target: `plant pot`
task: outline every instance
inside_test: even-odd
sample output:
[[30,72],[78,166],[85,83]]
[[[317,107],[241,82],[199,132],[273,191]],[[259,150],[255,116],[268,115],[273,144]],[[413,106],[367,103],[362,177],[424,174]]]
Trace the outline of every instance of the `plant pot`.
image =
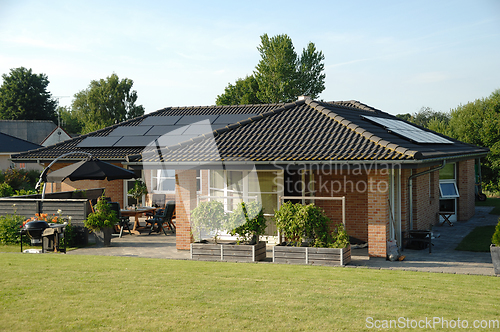
[[495,274],[500,274],[500,247],[496,246],[493,244],[491,244],[490,249],[491,256]]
[[94,231],[95,238],[96,242],[96,246],[102,247],[103,246],[110,246],[111,244],[111,240],[113,232],[113,228],[111,227],[105,227],[107,228],[103,228],[98,231]]
[[262,241],[254,245],[238,245],[218,244],[214,244],[192,243],[190,251],[191,259],[195,260],[216,261],[228,261],[249,262],[253,262],[265,259],[266,257],[266,242]]
[[296,264],[304,264],[326,266],[342,266],[351,262],[351,251],[350,245],[345,248],[327,248],[282,246],[279,245],[273,247],[273,262],[277,263]]

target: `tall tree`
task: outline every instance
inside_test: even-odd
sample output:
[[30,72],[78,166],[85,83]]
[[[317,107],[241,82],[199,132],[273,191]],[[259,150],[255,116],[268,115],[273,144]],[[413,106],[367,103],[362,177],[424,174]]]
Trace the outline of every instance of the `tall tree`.
[[229,84],[226,88],[224,94],[217,96],[217,105],[260,103],[271,103],[290,102],[296,100],[299,95],[306,95],[316,99],[325,88],[324,83],[325,78],[324,69],[324,56],[322,52],[317,50],[314,43],[310,42],[299,57],[295,51],[291,38],[285,34],[271,37],[265,34],[261,36],[261,43],[257,48],[260,53],[261,58],[252,75],[236,81],[235,85]]
[[0,118],[10,120],[57,120],[57,116],[55,112],[56,106],[56,102],[47,90],[49,82],[46,74],[34,74],[31,69],[27,69],[23,67],[12,69],[9,75],[2,74],[3,82],[0,88]]
[[418,113],[397,115],[401,118],[428,128],[467,143],[489,148],[490,152],[486,158],[482,159],[482,179],[485,190],[493,192],[500,192],[500,90],[496,90],[489,97],[475,100],[464,105],[460,105],[449,113],[436,112],[429,108],[423,107]]
[[230,84],[225,88],[225,92],[221,95],[218,95],[216,101],[216,105],[234,105],[238,104],[242,105],[249,104],[258,104],[263,103],[257,98],[258,84],[254,77],[251,75],[243,79],[237,79],[234,85]]
[[144,107],[141,105],[136,105],[137,93],[135,90],[131,90],[133,85],[133,81],[127,78],[120,80],[118,76],[114,73],[105,79],[100,79],[99,81],[93,80],[87,89],[79,92],[74,95],[75,98],[72,104],[72,109],[83,126],[81,134],[88,133],[144,114]]

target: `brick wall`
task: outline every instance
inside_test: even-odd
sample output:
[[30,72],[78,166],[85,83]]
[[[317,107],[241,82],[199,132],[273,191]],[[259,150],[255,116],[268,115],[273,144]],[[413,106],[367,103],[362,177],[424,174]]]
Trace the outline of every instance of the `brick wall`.
[[[346,229],[349,235],[364,241],[368,241],[368,230],[366,221],[367,211],[367,192],[361,183],[366,183],[367,179],[366,174],[360,175],[349,175],[346,170],[344,174],[322,174],[316,173],[314,178],[316,182],[315,187],[317,197],[346,197]],[[325,210],[325,214],[332,220],[332,227],[337,224],[342,222],[342,205],[341,201],[324,200],[316,200],[315,204]],[[358,184],[358,188],[356,190],[356,184]]]
[[[439,175],[437,171],[432,173],[423,175],[413,179],[413,229],[417,230],[427,230],[438,223],[439,201]],[[430,168],[417,168],[413,174],[416,174],[427,170]]]
[[196,190],[196,170],[177,170],[175,175],[176,179],[175,199],[176,203],[176,248],[180,250],[189,250],[192,240],[190,222],[191,211],[195,208],[197,203]]
[[460,196],[457,200],[457,221],[465,221],[469,219],[474,216],[475,212],[475,168],[474,159],[469,160],[463,161],[458,163],[457,168],[458,168],[456,181],[458,189]]
[[373,184],[372,189],[367,191],[367,202],[368,242],[368,252],[370,257],[386,257],[387,247],[387,240],[389,237],[389,206],[388,202],[389,198],[389,192],[388,188],[389,180],[389,176],[379,171],[377,172],[372,171],[367,174],[368,182]]

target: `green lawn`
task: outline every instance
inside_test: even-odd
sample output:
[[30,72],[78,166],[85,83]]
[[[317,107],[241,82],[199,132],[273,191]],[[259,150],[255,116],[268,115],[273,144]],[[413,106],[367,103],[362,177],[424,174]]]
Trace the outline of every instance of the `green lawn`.
[[500,278],[494,277],[351,268],[337,268],[268,264],[222,263],[122,257],[88,256],[56,254],[25,254],[5,253],[0,255],[0,331],[238,331],[354,331],[367,330],[367,320],[374,324],[378,320],[423,320],[437,317],[449,320],[468,320],[471,327],[474,320],[499,320]]
[[477,227],[467,235],[455,249],[456,250],[464,251],[483,252],[490,252],[491,239],[495,230],[495,225],[490,225],[488,226],[479,226]]
[[492,214],[500,215],[500,198],[487,198],[487,200],[482,202],[480,201],[476,201],[475,205],[478,206],[491,206],[496,207],[489,213]]

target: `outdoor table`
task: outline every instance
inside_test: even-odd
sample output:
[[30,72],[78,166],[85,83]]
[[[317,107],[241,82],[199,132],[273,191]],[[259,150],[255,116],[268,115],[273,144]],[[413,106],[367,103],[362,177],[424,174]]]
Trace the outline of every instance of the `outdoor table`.
[[454,212],[439,212],[439,216],[443,217],[444,220],[443,221],[441,224],[442,225],[446,222],[451,226],[453,226],[452,222],[448,219],[453,215],[454,215]]
[[152,207],[139,207],[139,208],[131,210],[125,209],[121,209],[120,211],[122,216],[127,216],[131,217],[132,215],[135,219],[134,220],[134,224],[133,228],[132,233],[139,235],[140,233],[138,230],[139,225],[140,227],[139,221],[139,217],[143,214],[147,212],[153,212],[158,208]]

